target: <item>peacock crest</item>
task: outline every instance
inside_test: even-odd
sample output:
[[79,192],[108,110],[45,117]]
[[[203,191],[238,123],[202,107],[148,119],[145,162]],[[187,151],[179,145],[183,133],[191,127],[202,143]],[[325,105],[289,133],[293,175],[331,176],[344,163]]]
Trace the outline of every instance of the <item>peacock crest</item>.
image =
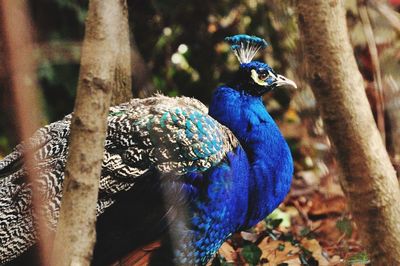
[[259,50],[264,48],[268,46],[268,43],[264,39],[254,36],[247,35],[243,34],[238,34],[240,35],[236,35],[229,37],[224,38],[230,45],[231,50],[232,50],[238,59],[241,64],[245,64],[251,62],[252,60]]

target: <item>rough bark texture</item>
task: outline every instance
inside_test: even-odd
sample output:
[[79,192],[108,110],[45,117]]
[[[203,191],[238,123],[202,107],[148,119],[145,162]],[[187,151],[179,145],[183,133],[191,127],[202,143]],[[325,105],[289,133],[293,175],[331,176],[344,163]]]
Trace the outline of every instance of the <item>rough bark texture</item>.
[[120,13],[119,18],[115,23],[119,23],[115,25],[119,30],[118,39],[114,40],[115,44],[119,46],[115,71],[114,83],[111,102],[111,105],[117,105],[121,103],[129,101],[133,97],[132,92],[131,65],[131,53],[129,32],[128,13],[128,9],[127,5],[126,0],[120,0],[117,7]]
[[298,0],[297,4],[299,24],[306,57],[309,67],[309,78],[323,118],[327,132],[337,151],[337,157],[344,173],[341,179],[342,186],[349,199],[350,209],[359,228],[363,243],[368,252],[373,265],[400,265],[400,195],[399,186],[396,175],[376,126],[365,94],[362,78],[358,70],[351,46],[349,41],[345,18],[345,12],[342,5],[343,1],[335,0]]
[[82,51],[81,67],[76,100],[72,121],[68,161],[66,167],[62,202],[52,257],[52,265],[89,265],[91,260],[95,238],[96,204],[98,196],[98,188],[103,154],[106,129],[106,119],[111,100],[112,88],[125,86],[125,74],[115,74],[121,72],[121,54],[123,50],[119,42],[121,35],[121,22],[126,12],[126,2],[122,0],[90,0],[84,41]]
[[[41,124],[40,122],[43,118],[40,108],[38,87],[36,77],[36,63],[33,57],[33,43],[31,23],[29,16],[28,3],[24,0],[17,0],[13,1],[0,1],[0,15],[1,21],[0,26],[2,34],[2,40],[4,47],[4,55],[6,60],[3,61],[7,75],[11,91],[12,99],[12,105],[16,120],[16,126],[20,139],[24,140],[28,139]],[[45,256],[51,249],[49,238],[49,233],[46,229],[44,218],[37,213],[37,229],[39,237],[38,245],[40,251],[39,258],[42,265],[48,265]],[[32,151],[26,150],[24,160],[28,170],[27,177],[32,183],[37,177],[37,173],[33,167],[36,163]],[[33,211],[40,209],[41,202],[36,187],[32,187],[33,192],[32,199]]]

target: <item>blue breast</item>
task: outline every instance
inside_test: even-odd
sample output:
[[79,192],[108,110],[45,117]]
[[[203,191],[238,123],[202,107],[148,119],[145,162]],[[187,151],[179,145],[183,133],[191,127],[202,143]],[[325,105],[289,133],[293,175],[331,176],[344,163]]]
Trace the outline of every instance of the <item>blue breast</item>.
[[[248,206],[248,180],[249,166],[246,154],[240,146],[233,151],[228,153],[226,160],[205,172],[201,173],[200,172],[188,174],[189,179],[198,180],[196,185],[198,188],[196,197],[192,203],[190,210],[191,224],[193,232],[193,239],[195,247],[193,256],[195,264],[204,265],[215,253],[230,234],[239,230],[248,217],[246,217]],[[184,260],[192,256],[184,256]]]
[[242,225],[245,227],[252,226],[272,212],[283,200],[290,188],[293,171],[293,162],[289,148],[279,129],[276,124],[268,113],[262,101],[261,97],[253,96],[229,87],[224,86],[217,89],[213,97],[209,110],[210,115],[214,117],[216,120],[230,128],[240,142],[247,156],[249,165],[248,184],[248,205],[247,221]]

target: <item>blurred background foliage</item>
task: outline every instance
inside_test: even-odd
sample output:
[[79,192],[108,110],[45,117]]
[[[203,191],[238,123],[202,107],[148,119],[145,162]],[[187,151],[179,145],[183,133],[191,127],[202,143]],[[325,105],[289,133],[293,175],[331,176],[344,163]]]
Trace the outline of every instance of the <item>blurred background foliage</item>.
[[[211,91],[222,82],[228,81],[238,65],[228,46],[223,42],[225,36],[241,33],[263,36],[271,45],[263,55],[264,59],[279,72],[297,80],[303,87],[307,87],[304,80],[306,68],[302,65],[301,48],[298,44],[298,34],[295,15],[292,1],[234,0],[215,1],[205,0],[197,0],[184,2],[175,0],[154,0],[150,1],[128,0],[133,48],[142,57],[138,65],[133,62],[133,80],[144,78],[135,76],[135,68],[145,67],[149,73],[147,87],[134,86],[137,96],[139,90],[154,89],[172,96],[182,94],[196,97],[206,103],[210,100]],[[38,76],[43,93],[45,107],[49,121],[54,121],[72,110],[79,68],[80,47],[84,32],[84,24],[87,8],[87,0],[31,0],[30,3],[33,28],[36,32]],[[399,64],[398,55],[399,45],[398,36],[400,29],[392,26],[388,16],[380,13],[376,1],[367,1],[366,5],[371,19],[382,70],[386,79],[393,79],[398,83],[396,76]],[[364,4],[359,1],[345,1],[348,13],[351,36],[360,65],[366,80],[373,81],[373,70],[370,62],[367,42],[358,13],[358,6]],[[0,68],[1,76],[1,129],[0,140],[4,138],[12,116],[8,113],[9,95],[5,70]],[[9,146],[1,140],[0,144],[3,149]],[[310,108],[315,103],[310,98]],[[394,5],[398,4],[396,0],[392,0]]]
[[[219,85],[229,81],[239,64],[223,39],[227,36],[242,33],[264,37],[271,45],[256,58],[268,62],[277,72],[295,80],[300,89],[295,92],[281,89],[265,96],[264,101],[289,142],[295,161],[295,176],[290,194],[282,208],[285,214],[289,214],[288,224],[275,242],[262,238],[263,252],[272,246],[285,244],[290,234],[302,239],[303,247],[311,244],[307,240],[311,235],[319,240],[309,250],[320,250],[320,244],[331,258],[345,259],[349,262],[353,258],[364,254],[357,238],[357,234],[346,206],[345,198],[338,184],[336,163],[330,151],[330,143],[324,132],[313,95],[306,81],[307,67],[303,59],[303,49],[300,45],[293,0],[282,1],[276,0],[195,0],[189,1],[167,0],[128,0],[130,26],[131,32],[133,90],[136,97],[144,97],[158,91],[170,96],[184,95],[195,97],[208,105],[213,90]],[[400,135],[400,0],[345,0],[350,37],[372,109],[384,137],[394,165],[399,169]],[[35,54],[37,61],[37,72],[45,117],[43,125],[59,119],[72,111],[79,72],[80,51],[88,2],[87,0],[29,0],[31,18],[35,36]],[[0,158],[8,153],[20,140],[17,134],[7,72],[0,63]],[[254,229],[258,236],[247,237],[256,243],[267,227],[261,223]],[[244,245],[236,244],[234,237],[231,243],[235,249]],[[314,256],[322,265],[326,265],[322,257]],[[0,59],[4,55],[0,39]],[[304,248],[299,254],[308,258]],[[247,239],[242,236],[239,240]]]
[[[129,18],[131,27],[134,95],[139,96],[148,95],[156,90],[171,96],[184,95],[195,97],[208,104],[212,91],[221,83],[229,81],[238,63],[223,40],[227,36],[239,33],[244,33],[265,37],[271,45],[262,56],[280,73],[286,73],[295,70],[296,55],[295,51],[298,37],[293,8],[283,1],[237,0],[213,1],[209,0],[180,1],[174,0],[155,0],[151,1],[129,0]],[[84,23],[88,4],[86,0],[31,0],[30,4],[32,23],[35,32],[37,63],[37,72],[43,98],[43,106],[48,119],[44,124],[61,118],[72,111],[79,69],[80,48],[84,33]],[[0,153],[7,153],[19,140],[15,133],[14,118],[8,88],[7,74],[0,66]],[[279,92],[286,105],[290,102],[285,93]]]
[[[168,0],[154,0],[150,1],[128,0],[132,50],[132,70],[134,95],[141,97],[159,91],[170,96],[183,95],[195,97],[208,104],[212,92],[219,84],[229,81],[239,64],[224,40],[226,36],[242,33],[264,37],[271,44],[264,53],[260,53],[259,58],[266,61],[278,72],[295,80],[301,89],[294,95],[291,91],[277,90],[265,98],[269,111],[277,118],[286,118],[293,122],[299,122],[299,116],[312,114],[317,117],[314,99],[305,79],[308,68],[303,61],[297,26],[293,0],[286,1],[270,0],[225,0],[221,1],[201,0],[186,1]],[[72,111],[79,70],[80,48],[84,33],[84,25],[88,4],[88,0],[31,0],[29,2],[36,43],[37,73],[43,97],[43,107],[48,118],[43,124],[57,120]],[[387,106],[385,116],[388,121],[393,120],[397,127],[395,114],[398,108],[395,96],[399,86],[399,35],[400,31],[399,16],[395,9],[399,7],[399,0],[371,0],[367,1],[345,0],[350,34],[360,68],[366,81],[366,88],[374,108],[379,118],[382,90],[386,89]],[[6,70],[0,65],[0,153],[7,153],[19,140],[16,134]],[[370,25],[361,19],[361,8],[366,8]],[[374,39],[372,45],[366,32],[369,26],[372,30]],[[375,49],[378,53],[378,69],[372,53]],[[397,141],[390,141],[390,134],[387,143],[392,144]]]

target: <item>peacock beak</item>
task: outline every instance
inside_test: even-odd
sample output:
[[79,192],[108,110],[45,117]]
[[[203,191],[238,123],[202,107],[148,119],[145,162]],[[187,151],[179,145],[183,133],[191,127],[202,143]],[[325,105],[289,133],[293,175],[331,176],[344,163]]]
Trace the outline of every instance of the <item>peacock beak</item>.
[[297,89],[297,86],[295,82],[283,76],[278,74],[274,83],[274,84],[276,87],[283,86],[290,86],[296,89]]

